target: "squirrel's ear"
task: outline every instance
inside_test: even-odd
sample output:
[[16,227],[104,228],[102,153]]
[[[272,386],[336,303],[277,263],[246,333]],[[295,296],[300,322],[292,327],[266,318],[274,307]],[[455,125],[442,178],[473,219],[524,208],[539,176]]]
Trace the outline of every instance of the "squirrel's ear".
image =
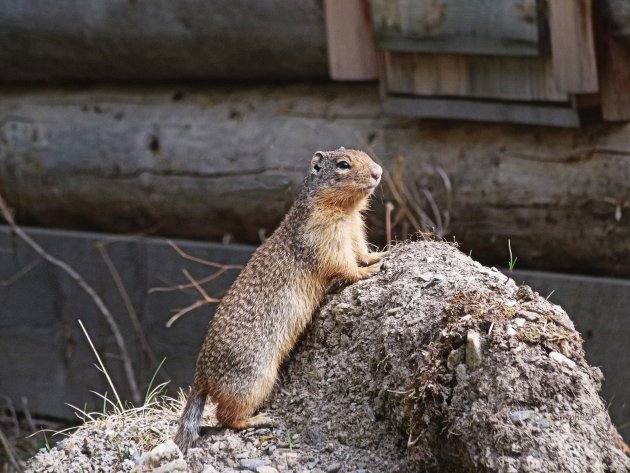
[[322,158],[324,157],[323,152],[319,151],[317,151],[313,156],[311,162],[311,171],[313,174],[317,174],[321,168],[320,167],[320,163]]

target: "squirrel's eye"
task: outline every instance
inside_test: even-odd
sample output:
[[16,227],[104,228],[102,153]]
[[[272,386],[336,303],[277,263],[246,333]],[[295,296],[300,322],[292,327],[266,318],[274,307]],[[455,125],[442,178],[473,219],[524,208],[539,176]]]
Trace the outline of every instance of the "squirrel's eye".
[[341,161],[337,162],[337,168],[341,169],[346,170],[351,168],[351,165],[346,161]]
[[315,165],[314,165],[313,169],[317,172],[321,169],[319,165],[317,164]]

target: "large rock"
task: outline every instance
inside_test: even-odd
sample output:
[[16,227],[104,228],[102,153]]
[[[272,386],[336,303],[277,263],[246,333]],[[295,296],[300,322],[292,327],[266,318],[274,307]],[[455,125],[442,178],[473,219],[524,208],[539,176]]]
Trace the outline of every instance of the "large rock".
[[[263,408],[279,423],[274,429],[250,429],[240,432],[211,427],[186,457],[192,471],[226,471],[247,465],[271,466],[281,471],[390,471],[509,472],[590,471],[627,472],[630,462],[619,447],[619,438],[599,394],[601,372],[585,361],[581,340],[566,313],[525,286],[519,287],[500,272],[485,268],[446,243],[422,242],[397,246],[379,274],[348,287],[329,297],[284,367],[272,397]],[[173,435],[178,408],[170,402],[160,416],[155,411],[105,419],[92,426],[88,424],[50,453],[43,452],[30,463],[31,472],[87,439],[97,439],[105,424],[120,425],[118,443],[131,451],[147,439],[143,432],[153,424],[157,443]],[[111,440],[93,448],[91,466],[98,470],[100,458],[108,458],[107,451],[117,447]],[[462,349],[473,332],[474,348],[449,367],[447,360],[453,351]],[[471,351],[476,351],[474,367],[468,365]],[[58,463],[60,469],[72,462],[69,458]]]

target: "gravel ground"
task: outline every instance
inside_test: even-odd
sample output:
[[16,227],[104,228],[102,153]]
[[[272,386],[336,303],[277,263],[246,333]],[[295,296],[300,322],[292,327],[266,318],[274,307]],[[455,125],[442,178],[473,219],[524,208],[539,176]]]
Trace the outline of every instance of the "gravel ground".
[[217,426],[209,406],[200,438],[184,459],[171,440],[182,401],[167,400],[145,409],[101,418],[87,424],[50,451],[42,451],[28,464],[28,471],[120,471],[205,472],[255,471],[259,473],[290,472],[410,472],[414,471],[579,472],[630,472],[630,461],[617,446],[619,439],[599,395],[602,373],[585,362],[581,339],[564,311],[524,286],[520,287],[498,271],[478,264],[448,243],[420,242],[397,245],[379,274],[329,295],[283,369],[275,390],[263,409],[275,419],[275,427],[234,432]]

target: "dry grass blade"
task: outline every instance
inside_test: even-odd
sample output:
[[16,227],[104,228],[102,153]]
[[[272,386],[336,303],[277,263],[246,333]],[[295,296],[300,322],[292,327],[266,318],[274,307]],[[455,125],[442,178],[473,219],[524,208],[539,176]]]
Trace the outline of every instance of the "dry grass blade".
[[116,398],[118,404],[121,409],[123,408],[123,405],[118,394],[114,385],[97,351],[94,346],[90,337],[81,320],[77,320],[80,326],[87,339],[89,344],[93,351],[97,359],[102,372],[103,372]]
[[28,404],[28,400],[25,396],[21,396],[21,401],[23,410],[29,429],[34,432],[38,430],[36,427],[31,414]]
[[386,231],[387,247],[389,248],[391,247],[392,237],[392,228],[391,215],[394,209],[395,209],[394,205],[390,202],[388,201],[386,205]]
[[409,209],[406,200],[401,195],[400,191],[387,171],[383,171],[383,178],[389,190],[396,201],[401,212],[403,212],[410,221],[413,227],[417,229],[422,228],[420,223]]
[[5,450],[10,461],[16,469],[18,471],[23,471],[21,463],[18,461],[17,456],[14,451],[10,443],[2,430],[0,428],[0,443],[2,443],[4,450]]

